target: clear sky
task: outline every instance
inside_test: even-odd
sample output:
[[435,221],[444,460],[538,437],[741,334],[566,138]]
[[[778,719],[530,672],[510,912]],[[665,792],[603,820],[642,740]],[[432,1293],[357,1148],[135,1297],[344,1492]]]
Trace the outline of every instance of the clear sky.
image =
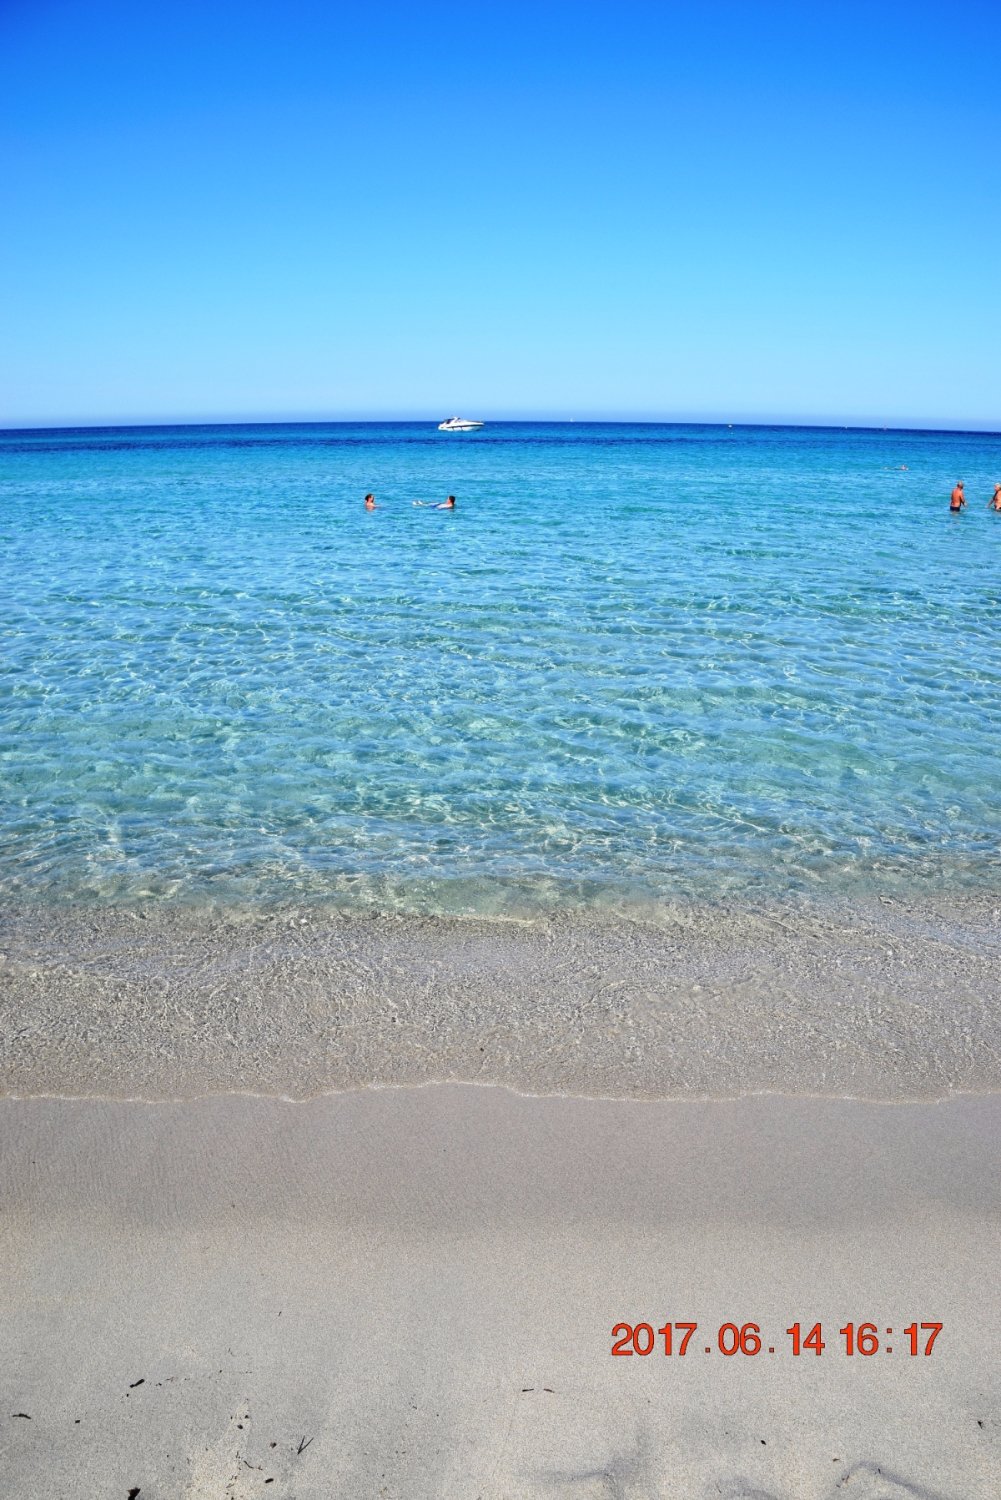
[[436,416],[834,421],[1001,428],[1001,3],[844,0],[459,4],[220,0],[0,0],[0,426],[85,422]]

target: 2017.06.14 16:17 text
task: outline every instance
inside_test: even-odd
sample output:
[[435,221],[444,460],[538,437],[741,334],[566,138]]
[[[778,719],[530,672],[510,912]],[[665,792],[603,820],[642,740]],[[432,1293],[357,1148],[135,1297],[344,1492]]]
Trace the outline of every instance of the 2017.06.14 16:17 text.
[[944,1324],[936,1322],[912,1322],[897,1331],[897,1345],[893,1345],[894,1327],[869,1322],[849,1322],[840,1328],[835,1342],[825,1338],[822,1324],[818,1322],[810,1326],[796,1322],[783,1331],[788,1344],[768,1343],[759,1324],[727,1322],[720,1325],[710,1334],[711,1342],[689,1347],[699,1328],[696,1322],[665,1323],[657,1328],[650,1322],[618,1323],[612,1329],[612,1356],[645,1356],[658,1352],[666,1356],[685,1357],[689,1352],[710,1354],[717,1351],[725,1356],[789,1353],[796,1357],[810,1353],[819,1356],[830,1346],[845,1355],[868,1357],[881,1353],[891,1355],[895,1349],[911,1357],[929,1357]]

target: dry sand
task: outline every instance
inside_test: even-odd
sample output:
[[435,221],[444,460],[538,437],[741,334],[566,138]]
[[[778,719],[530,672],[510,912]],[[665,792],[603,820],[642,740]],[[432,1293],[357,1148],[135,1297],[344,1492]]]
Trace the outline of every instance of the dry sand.
[[[237,1096],[165,1104],[33,1099],[0,1101],[0,1229],[4,1271],[0,1353],[0,1491],[6,1500],[175,1500],[299,1499],[601,1500],[996,1500],[1001,1488],[1001,1172],[1001,1095],[895,1105],[770,1097],[706,1103],[524,1098],[496,1088],[444,1085],[347,1093],[302,1104]],[[611,1358],[612,1325],[620,1321],[699,1321],[686,1358]],[[715,1332],[724,1321],[760,1323],[767,1346],[757,1357],[720,1355]],[[838,1328],[870,1319],[894,1352],[846,1358]],[[909,1357],[901,1329],[913,1320],[944,1323],[932,1356]],[[825,1352],[793,1358],[785,1328],[823,1322]]]

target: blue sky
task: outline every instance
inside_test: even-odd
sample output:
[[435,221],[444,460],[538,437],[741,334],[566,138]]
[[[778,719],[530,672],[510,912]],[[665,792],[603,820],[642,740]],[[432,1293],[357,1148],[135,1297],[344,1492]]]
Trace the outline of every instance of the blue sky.
[[443,416],[833,421],[1001,428],[1001,6],[993,4],[767,3],[528,5],[246,3],[0,0],[0,141],[5,229],[0,237],[0,425],[133,421]]

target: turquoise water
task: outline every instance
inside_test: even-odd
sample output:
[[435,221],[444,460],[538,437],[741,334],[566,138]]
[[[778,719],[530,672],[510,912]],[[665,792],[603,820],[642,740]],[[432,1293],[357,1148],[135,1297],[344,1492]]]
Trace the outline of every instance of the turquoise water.
[[[725,427],[491,424],[475,436],[443,436],[426,424],[93,430],[1,434],[0,890],[10,899],[278,902],[315,898],[348,905],[450,912],[515,912],[560,904],[997,883],[1001,862],[1001,519],[985,509],[1001,464],[1001,436]],[[971,510],[951,518],[947,493],[963,477]],[[451,491],[459,498],[453,515],[411,506]],[[381,509],[367,515],[360,502],[373,489]]]

